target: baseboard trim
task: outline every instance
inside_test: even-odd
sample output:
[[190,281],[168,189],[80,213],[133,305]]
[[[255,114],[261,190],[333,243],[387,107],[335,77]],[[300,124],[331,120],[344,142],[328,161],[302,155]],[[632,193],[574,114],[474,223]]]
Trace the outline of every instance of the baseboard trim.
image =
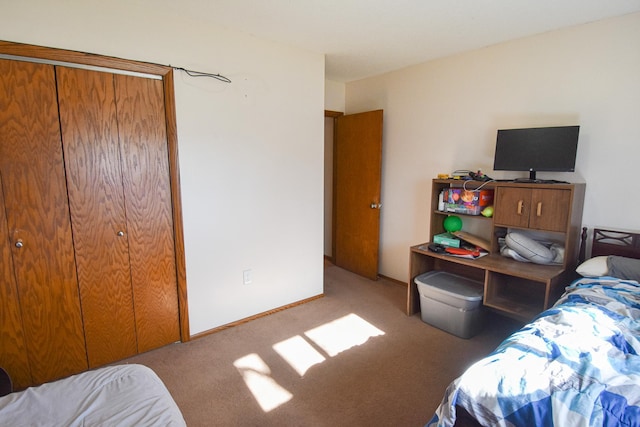
[[237,326],[274,314],[278,312],[293,308],[324,297],[324,293],[318,295],[273,309],[226,324],[221,326],[198,333],[190,336],[191,339],[196,339],[200,338]]
[[402,286],[406,288],[407,287],[407,283],[390,277],[382,275],[379,274],[379,277],[389,281],[397,285],[398,285]]
[[[395,284],[402,286],[406,288],[407,287],[407,283],[378,273],[377,275],[378,277],[389,281]],[[333,257],[326,255],[324,255],[324,257],[325,263],[329,263],[333,265],[335,265]]]

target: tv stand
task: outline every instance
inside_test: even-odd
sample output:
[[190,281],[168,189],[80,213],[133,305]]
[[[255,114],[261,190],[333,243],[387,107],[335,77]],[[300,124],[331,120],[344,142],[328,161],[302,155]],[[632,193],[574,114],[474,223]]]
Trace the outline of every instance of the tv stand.
[[[528,321],[543,310],[552,306],[573,278],[578,256],[583,205],[585,192],[585,184],[558,184],[464,181],[435,179],[432,184],[429,242],[433,242],[433,236],[445,232],[443,222],[450,215],[457,215],[463,219],[463,230],[477,230],[478,236],[491,242],[491,249],[488,255],[475,259],[461,258],[428,250],[428,242],[410,247],[410,270],[407,294],[407,314],[412,315],[420,310],[418,290],[414,280],[420,274],[435,270],[447,271],[484,283],[484,306],[521,321]],[[551,237],[565,247],[565,257],[561,265],[544,265],[520,262],[500,255],[498,239],[506,234],[510,229],[535,230]],[[460,188],[464,185],[469,191],[480,187],[494,190],[494,214],[491,218],[438,211],[438,196],[442,190],[449,188]]]

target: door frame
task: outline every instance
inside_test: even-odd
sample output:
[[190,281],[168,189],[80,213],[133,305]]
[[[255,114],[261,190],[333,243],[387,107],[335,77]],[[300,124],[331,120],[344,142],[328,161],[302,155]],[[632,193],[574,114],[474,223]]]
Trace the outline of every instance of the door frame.
[[[331,185],[332,196],[331,198],[332,202],[331,213],[332,217],[331,226],[331,255],[323,257],[334,265],[336,262],[337,234],[337,230],[336,226],[338,214],[337,205],[337,189],[339,185],[338,178],[338,169],[336,165],[338,149],[338,123],[341,118],[346,117],[351,117],[352,115],[345,116],[345,113],[337,111],[325,110],[324,118],[333,118],[333,129],[332,142],[333,146],[331,162],[332,162],[332,171],[333,179]],[[361,271],[357,273],[374,280],[380,277],[379,269],[379,247],[376,251],[376,263],[375,272],[372,276],[365,274]],[[364,114],[376,113],[378,112],[382,113],[382,109],[379,110],[367,111],[359,113],[354,113],[353,116]],[[378,210],[380,206],[381,188],[379,188],[377,198]],[[378,218],[377,234],[378,246],[379,246],[380,220]],[[380,152],[380,162],[382,162],[382,152]],[[325,144],[328,142],[325,134]],[[380,170],[380,180],[382,179]],[[325,184],[325,192],[327,187]],[[327,237],[325,233],[323,237]],[[380,168],[383,166],[380,163]]]
[[332,145],[333,149],[332,156],[332,183],[331,187],[332,195],[332,213],[331,236],[331,254],[328,258],[332,264],[335,262],[335,245],[336,237],[335,228],[336,216],[337,216],[335,207],[336,205],[336,170],[335,166],[336,144],[336,119],[345,114],[341,112],[329,110],[325,110],[324,115],[325,118],[333,118],[333,126]]
[[141,73],[158,77],[163,81],[166,130],[168,149],[173,219],[176,272],[180,337],[182,342],[190,341],[186,277],[186,268],[184,242],[184,234],[179,174],[178,148],[173,71],[172,67],[156,64],[123,59],[67,50],[10,42],[0,40],[0,54],[7,55],[7,59],[21,59],[12,57],[19,57],[54,62],[58,65],[99,67],[108,69],[112,71],[117,70],[132,73]]

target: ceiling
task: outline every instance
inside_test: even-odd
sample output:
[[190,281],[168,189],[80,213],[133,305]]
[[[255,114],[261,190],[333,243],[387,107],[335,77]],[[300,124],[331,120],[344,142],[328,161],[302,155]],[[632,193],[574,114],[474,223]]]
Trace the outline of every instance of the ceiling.
[[450,55],[548,31],[640,11],[640,0],[180,0],[154,0],[154,5],[160,3],[173,13],[181,14],[186,18],[201,20],[260,38],[285,44],[326,55],[326,78],[340,82],[349,82]]

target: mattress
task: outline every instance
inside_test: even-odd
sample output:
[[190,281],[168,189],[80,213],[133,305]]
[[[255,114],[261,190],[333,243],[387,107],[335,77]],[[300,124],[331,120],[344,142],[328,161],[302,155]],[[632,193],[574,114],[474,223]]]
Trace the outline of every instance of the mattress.
[[60,380],[7,395],[0,398],[0,426],[170,426],[187,426],[177,405],[160,379],[150,368],[141,365],[129,364],[107,367],[82,373]]

